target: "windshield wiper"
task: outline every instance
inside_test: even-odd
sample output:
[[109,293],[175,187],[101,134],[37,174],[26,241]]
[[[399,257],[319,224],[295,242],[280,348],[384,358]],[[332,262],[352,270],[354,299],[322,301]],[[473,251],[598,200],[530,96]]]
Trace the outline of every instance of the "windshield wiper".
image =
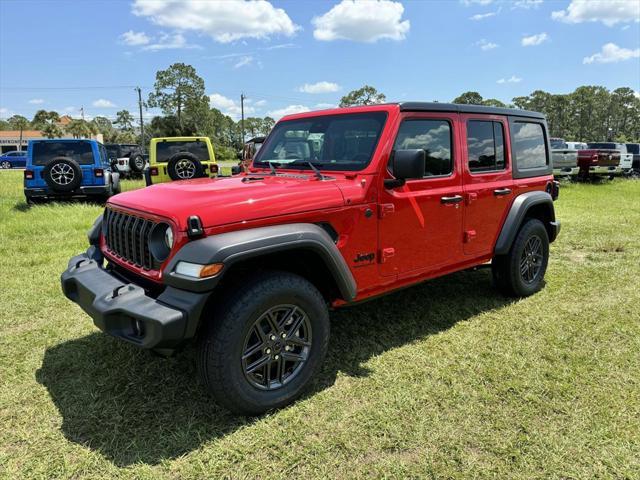
[[324,176],[321,172],[311,161],[309,161],[305,162],[309,165],[314,172],[316,176],[319,180],[324,180],[325,177]]

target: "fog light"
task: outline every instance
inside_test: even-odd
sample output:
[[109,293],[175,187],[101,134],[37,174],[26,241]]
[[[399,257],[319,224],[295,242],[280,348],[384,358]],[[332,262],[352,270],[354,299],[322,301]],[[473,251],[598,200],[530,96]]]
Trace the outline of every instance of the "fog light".
[[205,278],[217,275],[223,269],[223,264],[219,263],[205,265],[181,261],[179,261],[175,269],[175,273],[194,278]]

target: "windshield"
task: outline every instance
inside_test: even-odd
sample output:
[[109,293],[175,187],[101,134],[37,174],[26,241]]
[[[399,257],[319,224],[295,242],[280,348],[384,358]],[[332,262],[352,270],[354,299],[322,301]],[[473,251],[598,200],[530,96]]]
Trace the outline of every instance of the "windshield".
[[156,162],[168,162],[171,157],[178,153],[183,153],[187,152],[196,156],[199,161],[210,161],[207,145],[205,142],[199,141],[161,141],[156,144]]
[[46,165],[52,160],[57,157],[66,157],[71,159],[82,165],[89,165],[94,164],[94,158],[91,143],[86,141],[68,142],[50,142],[33,142],[33,148],[32,159],[33,165]]
[[307,164],[310,162],[321,170],[360,170],[368,165],[378,142],[386,117],[386,112],[373,112],[371,113],[332,115],[280,122],[276,125],[257,155],[253,165],[259,167],[268,167],[270,162],[280,167],[295,164],[295,168],[312,168]]
[[563,139],[553,138],[550,139],[551,148],[556,149],[564,149],[568,148],[566,143],[565,143]]

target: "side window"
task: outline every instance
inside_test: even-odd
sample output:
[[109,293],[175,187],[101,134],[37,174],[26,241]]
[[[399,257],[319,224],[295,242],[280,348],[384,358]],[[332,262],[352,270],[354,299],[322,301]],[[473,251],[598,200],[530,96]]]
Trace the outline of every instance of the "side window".
[[511,134],[513,149],[513,153],[517,162],[519,170],[544,167],[547,165],[546,144],[542,125],[538,123],[524,122],[518,121],[511,124]]
[[394,146],[394,150],[417,149],[422,149],[426,151],[425,177],[448,175],[452,173],[453,169],[451,143],[451,127],[448,121],[444,120],[418,119],[411,119],[403,121],[398,132]]
[[475,173],[502,170],[505,168],[505,153],[503,127],[501,122],[471,120],[467,124],[467,143],[469,171]]

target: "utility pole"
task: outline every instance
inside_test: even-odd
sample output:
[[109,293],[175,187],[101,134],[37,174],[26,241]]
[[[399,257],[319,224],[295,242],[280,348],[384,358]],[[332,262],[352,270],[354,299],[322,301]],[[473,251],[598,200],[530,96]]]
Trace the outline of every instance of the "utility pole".
[[245,138],[244,121],[244,99],[246,98],[242,92],[241,95],[241,143],[241,147],[244,147]]
[[138,94],[139,110],[140,132],[141,130],[140,138],[140,142],[143,154],[145,152],[144,129],[143,119],[142,106],[141,90],[140,87],[136,87],[137,92]]

